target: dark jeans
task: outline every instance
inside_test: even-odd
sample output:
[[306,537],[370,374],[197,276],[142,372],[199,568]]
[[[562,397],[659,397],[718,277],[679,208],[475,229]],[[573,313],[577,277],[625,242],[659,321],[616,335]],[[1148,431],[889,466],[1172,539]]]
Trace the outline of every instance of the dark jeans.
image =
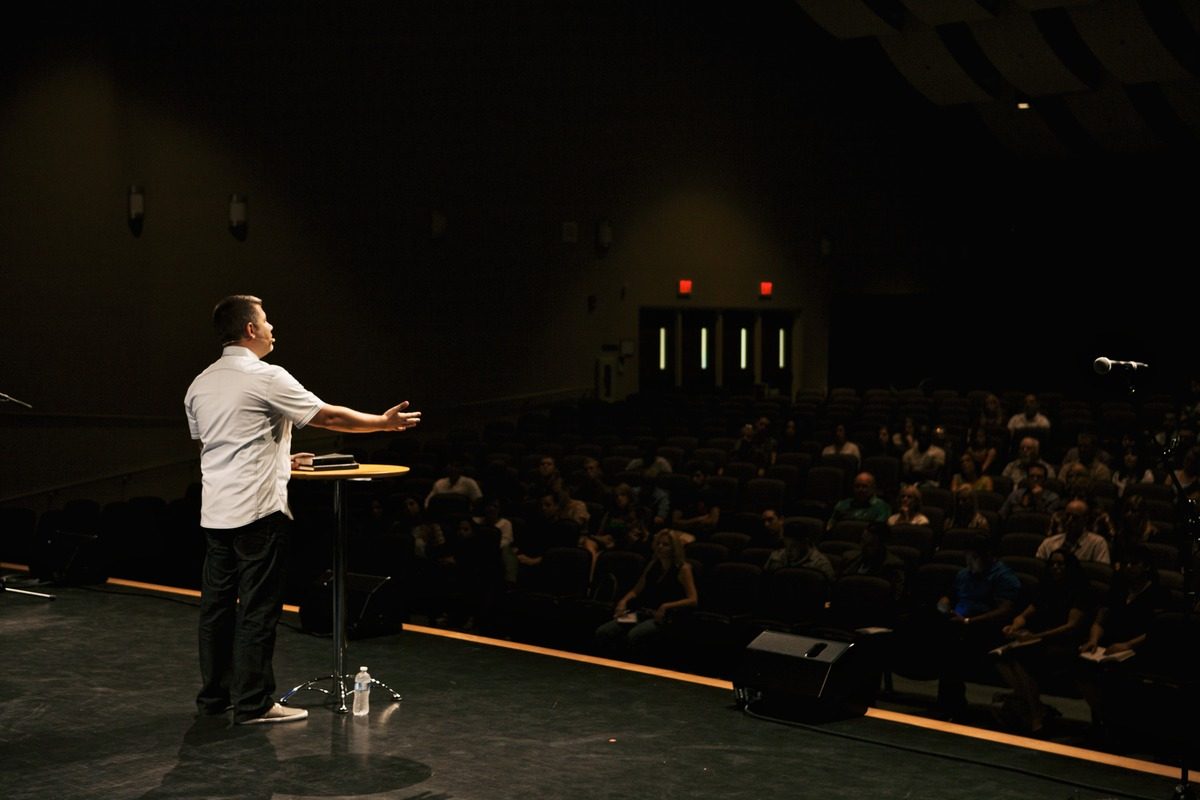
[[236,722],[261,716],[274,702],[275,681],[272,664],[277,624],[281,616],[284,585],[284,567],[288,550],[287,517],[278,512],[240,528],[225,530],[205,529],[207,551],[203,569],[199,627],[199,655],[203,685],[197,697],[197,704],[204,713],[221,713],[232,701]]

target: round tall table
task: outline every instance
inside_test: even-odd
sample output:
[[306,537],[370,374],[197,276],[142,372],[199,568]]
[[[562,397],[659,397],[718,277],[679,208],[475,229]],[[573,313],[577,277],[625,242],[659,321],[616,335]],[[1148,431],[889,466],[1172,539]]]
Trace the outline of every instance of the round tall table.
[[[348,512],[345,482],[353,480],[366,481],[399,476],[409,472],[409,467],[383,464],[360,464],[357,468],[319,471],[295,470],[290,475],[295,480],[334,481],[334,506],[337,522],[333,538],[332,585],[332,612],[334,655],[333,669],[331,674],[309,680],[294,687],[283,695],[279,702],[285,706],[298,691],[315,690],[330,694],[334,700],[335,712],[348,714],[346,680],[353,680],[353,675],[347,673],[345,666],[345,653],[347,644],[345,591],[346,571],[346,552],[349,535]],[[374,676],[371,683],[389,692],[395,702],[401,700],[401,696]],[[325,690],[317,685],[327,681],[331,682],[331,690]]]

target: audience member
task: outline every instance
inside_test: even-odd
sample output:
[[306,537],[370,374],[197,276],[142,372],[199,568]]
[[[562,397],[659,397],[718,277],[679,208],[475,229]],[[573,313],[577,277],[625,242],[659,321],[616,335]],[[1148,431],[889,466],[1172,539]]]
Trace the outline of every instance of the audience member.
[[643,475],[641,485],[633,487],[635,499],[639,505],[648,509],[651,513],[652,524],[658,529],[667,524],[670,517],[670,505],[671,501],[668,492],[659,486],[655,478]]
[[1107,540],[1087,528],[1088,522],[1088,504],[1081,499],[1073,499],[1065,505],[1061,524],[1062,532],[1049,534],[1038,548],[1036,556],[1041,559],[1047,559],[1056,551],[1065,550],[1081,561],[1091,561],[1105,563],[1111,563]]
[[466,496],[471,504],[478,502],[482,497],[482,492],[478,484],[474,479],[462,474],[462,464],[457,461],[451,461],[446,466],[446,476],[436,480],[425,500],[425,507],[429,507],[430,501],[435,495],[446,494],[456,494]]
[[583,477],[572,493],[573,497],[586,503],[593,503],[606,504],[613,490],[605,483],[602,469],[600,463],[594,458],[588,457],[583,464]]
[[952,513],[945,518],[945,530],[956,529],[976,529],[982,531],[990,531],[990,521],[979,511],[977,495],[970,485],[962,484],[954,493],[954,507]]
[[898,446],[894,443],[892,433],[886,423],[878,428],[875,438],[863,445],[863,456],[887,456],[899,459],[908,448]]
[[1120,464],[1117,469],[1113,471],[1111,479],[1117,489],[1118,498],[1124,498],[1127,489],[1130,484],[1143,483],[1155,483],[1153,471],[1142,467],[1137,449],[1131,447],[1124,450]]
[[1020,484],[1025,478],[1030,466],[1036,464],[1041,466],[1045,477],[1053,475],[1053,469],[1051,465],[1040,458],[1040,443],[1035,437],[1023,437],[1019,444],[1018,457],[1006,465],[1001,474],[1012,481],[1014,485]]
[[942,479],[942,475],[946,462],[946,454],[944,449],[932,443],[932,435],[928,427],[922,426],[918,430],[912,446],[901,458],[902,479],[915,484],[939,486]]
[[443,562],[449,568],[452,590],[452,602],[448,611],[449,623],[464,630],[473,630],[478,620],[489,623],[503,572],[498,545],[500,531],[493,526],[476,526],[469,517],[455,517],[451,523],[452,537],[449,556]]
[[800,452],[801,436],[795,419],[788,419],[778,442],[778,451],[782,453],[789,453]]
[[671,473],[673,468],[668,460],[657,454],[655,445],[649,444],[644,447],[641,456],[630,461],[626,467],[626,471],[640,472],[644,478],[653,479],[662,474]]
[[759,533],[751,539],[755,547],[764,547],[777,548],[783,545],[785,524],[782,515],[773,509],[765,509],[761,514],[762,526]]
[[1050,420],[1040,412],[1037,396],[1031,393],[1026,395],[1024,399],[1024,407],[1022,411],[1015,414],[1008,420],[1007,427],[1014,435],[1024,429],[1039,429],[1048,431],[1051,426]]
[[941,645],[938,696],[939,708],[951,719],[961,718],[966,709],[965,674],[971,664],[985,653],[1003,642],[1001,625],[1012,617],[1013,608],[1021,587],[1019,579],[1004,563],[993,559],[987,536],[981,535],[970,543],[965,555],[966,565],[955,577],[951,594],[940,598],[936,607],[943,618],[939,627]]
[[832,529],[835,524],[843,519],[886,522],[891,513],[890,506],[876,495],[876,480],[871,473],[863,472],[855,477],[853,485],[853,496],[840,501],[835,505],[828,522],[828,528]]
[[994,485],[991,476],[979,474],[977,464],[970,452],[965,452],[959,460],[960,470],[953,475],[950,489],[956,492],[960,486],[966,485],[976,491],[993,491]]
[[[1116,525],[1112,518],[1096,500],[1091,490],[1091,481],[1082,475],[1076,475],[1067,485],[1061,500],[1064,505],[1074,500],[1082,501],[1088,509],[1085,522],[1085,529],[1097,534],[1107,542],[1112,542],[1116,532]],[[1052,512],[1047,533],[1053,535],[1065,532],[1067,519],[1064,507]]]
[[1159,588],[1157,571],[1153,567],[1151,557],[1144,547],[1137,547],[1129,554],[1119,570],[1108,594],[1102,601],[1086,640],[1078,649],[1081,654],[1097,663],[1082,663],[1077,675],[1081,691],[1091,710],[1095,734],[1102,739],[1110,738],[1115,732],[1111,723],[1118,714],[1122,693],[1119,688],[1123,672],[1121,660],[1128,658],[1124,653],[1137,650],[1145,643],[1155,616],[1168,606],[1168,595]]
[[995,394],[989,393],[984,397],[979,417],[979,427],[986,431],[990,438],[1002,434],[1008,435],[1007,420],[1000,399]]
[[498,546],[503,567],[503,578],[507,584],[516,584],[518,563],[513,552],[513,529],[511,521],[502,516],[500,504],[496,498],[486,497],[478,504],[477,515],[471,519],[477,526],[494,528],[499,532]]
[[998,451],[986,429],[982,426],[974,429],[969,436],[966,452],[974,462],[976,474],[981,476],[993,474],[992,470],[997,466],[996,462]]
[[1078,438],[1079,444],[1065,455],[1059,474],[1059,479],[1065,482],[1071,477],[1082,475],[1091,480],[1107,481],[1111,479],[1112,471],[1102,458],[1093,434],[1081,433]]
[[1178,496],[1181,490],[1184,496],[1191,494],[1196,487],[1200,486],[1200,447],[1192,447],[1186,451],[1180,467],[1166,477],[1165,483],[1173,488]]
[[761,416],[755,421],[753,441],[757,457],[754,461],[761,469],[775,464],[778,450],[778,443],[771,435],[771,420],[765,416]]
[[558,486],[562,482],[554,457],[544,454],[539,460],[537,469],[530,484],[526,487],[525,496],[527,500],[536,500],[541,498],[546,491],[556,491]]
[[1041,463],[1034,462],[1028,466],[1024,479],[1005,500],[998,512],[1003,519],[1018,511],[1026,511],[1051,513],[1059,507],[1061,501],[1057,493],[1045,487],[1047,472]]
[[870,524],[862,531],[859,549],[848,551],[845,555],[846,561],[841,571],[841,576],[854,575],[865,575],[886,580],[892,588],[891,596],[894,601],[899,601],[903,596],[905,584],[906,566],[902,560],[890,552],[887,543],[889,532],[887,525],[876,522]]
[[1159,534],[1159,529],[1149,517],[1144,506],[1144,495],[1134,494],[1126,498],[1123,504],[1117,527],[1110,546],[1110,554],[1114,568],[1119,568],[1136,548],[1156,538]]
[[891,439],[891,446],[894,454],[898,457],[902,457],[904,453],[908,452],[916,443],[917,426],[912,416],[906,416],[903,421],[901,429],[893,433]]
[[1000,653],[996,666],[1002,677],[1015,690],[1011,710],[1024,732],[1037,736],[1044,729],[1047,710],[1041,701],[1039,682],[1065,673],[1073,668],[1086,628],[1087,616],[1093,607],[1090,585],[1075,556],[1066,550],[1059,550],[1050,555],[1033,601],[1001,631],[1011,641]]
[[914,485],[902,487],[899,493],[898,500],[898,510],[886,519],[889,527],[899,524],[922,525],[927,526],[931,524],[930,520],[921,510],[922,498],[919,489]]
[[647,565],[634,587],[617,602],[612,619],[596,629],[597,644],[604,652],[615,653],[626,651],[639,658],[647,657],[649,651],[660,639],[671,612],[698,605],[698,596],[690,564],[686,561],[682,542],[669,531],[661,530],[655,536],[653,542],[653,558]]
[[699,538],[705,538],[715,531],[720,518],[720,509],[711,488],[707,484],[707,472],[705,466],[697,462],[691,465],[691,482],[686,491],[676,493],[682,495],[672,499],[672,527],[693,534]]
[[834,579],[835,573],[831,563],[826,556],[814,547],[809,537],[801,526],[795,523],[785,524],[783,530],[783,546],[771,553],[764,565],[764,570],[768,572],[787,567],[801,567],[815,570],[823,574],[830,582]]
[[835,428],[833,442],[823,448],[822,455],[847,455],[854,458],[856,468],[860,467],[862,456],[858,445],[848,440],[845,426],[839,423]]
[[518,562],[518,582],[524,582],[525,576],[532,576],[542,565],[545,551],[551,547],[576,546],[583,529],[577,522],[564,515],[562,494],[558,489],[546,488],[537,499],[538,513],[526,521],[525,525],[516,531],[513,552]]
[[594,533],[581,535],[579,544],[591,554],[593,575],[599,554],[605,550],[613,549],[618,541],[625,540],[629,527],[638,524],[637,507],[632,488],[628,484],[620,483],[612,492],[606,505],[605,512]]

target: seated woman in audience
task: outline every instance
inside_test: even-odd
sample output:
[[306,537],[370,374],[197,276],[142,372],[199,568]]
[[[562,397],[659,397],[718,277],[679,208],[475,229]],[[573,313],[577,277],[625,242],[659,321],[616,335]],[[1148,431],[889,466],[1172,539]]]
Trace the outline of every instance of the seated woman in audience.
[[598,646],[608,653],[628,652],[636,657],[645,657],[647,653],[660,639],[669,614],[674,610],[697,606],[698,596],[691,568],[684,555],[683,543],[669,531],[661,530],[655,536],[653,542],[653,558],[647,565],[634,587],[617,602],[612,619],[599,627],[595,634]]
[[1103,737],[1110,726],[1120,698],[1121,659],[1126,651],[1135,651],[1144,644],[1155,616],[1168,606],[1169,596],[1159,586],[1157,572],[1145,547],[1136,547],[1126,556],[1108,594],[1102,601],[1086,640],[1078,649],[1080,654],[1097,663],[1083,663],[1078,673],[1079,687],[1091,709],[1093,725]]
[[986,429],[982,427],[976,427],[970,434],[967,446],[966,452],[972,459],[975,465],[976,474],[982,476],[992,475],[997,466],[997,459],[998,451]]
[[1152,471],[1143,467],[1138,452],[1135,448],[1127,448],[1122,455],[1120,466],[1112,474],[1111,479],[1117,489],[1118,497],[1123,498],[1129,485],[1139,483],[1154,483],[1154,475]]
[[863,457],[880,456],[889,456],[899,459],[908,448],[895,444],[892,434],[888,425],[879,425],[875,438],[863,444],[861,450]]
[[979,472],[976,462],[971,454],[968,452],[963,454],[960,460],[960,470],[954,474],[951,483],[951,491],[957,491],[960,486],[966,485],[976,491],[993,491],[994,485],[991,477]]
[[1087,618],[1093,607],[1090,585],[1076,557],[1063,549],[1050,555],[1033,601],[1001,631],[1011,642],[1001,649],[996,666],[1002,677],[1016,691],[1007,710],[1024,731],[1038,736],[1044,728],[1047,710],[1040,700],[1039,681],[1064,673],[1073,667],[1078,655],[1078,648],[1085,635]]
[[1185,496],[1190,494],[1200,483],[1200,446],[1194,446],[1187,451],[1183,458],[1180,468],[1174,470],[1172,475],[1168,474],[1165,479],[1165,483],[1175,489],[1177,496],[1181,488]]
[[840,423],[835,428],[833,442],[823,448],[822,455],[849,455],[855,459],[856,471],[861,463],[861,453],[857,444],[848,440],[845,425]]
[[946,517],[944,525],[945,530],[956,529],[974,529],[985,531],[990,530],[990,524],[985,516],[980,513],[978,507],[978,500],[971,486],[965,484],[959,486],[954,495],[954,511]]
[[984,399],[979,418],[979,427],[990,433],[1003,432],[1007,431],[1008,416],[1005,412],[999,399],[995,394],[989,393]]
[[615,548],[618,541],[625,539],[627,530],[638,522],[636,504],[632,488],[628,484],[622,483],[613,489],[603,518],[594,534],[585,532],[580,535],[579,545],[590,553],[592,560],[592,570],[594,574],[597,558],[602,551]]
[[927,526],[931,524],[929,518],[921,512],[921,506],[922,500],[920,490],[915,486],[905,486],[900,491],[897,504],[898,510],[887,518],[887,523],[889,527],[899,524],[922,525]]

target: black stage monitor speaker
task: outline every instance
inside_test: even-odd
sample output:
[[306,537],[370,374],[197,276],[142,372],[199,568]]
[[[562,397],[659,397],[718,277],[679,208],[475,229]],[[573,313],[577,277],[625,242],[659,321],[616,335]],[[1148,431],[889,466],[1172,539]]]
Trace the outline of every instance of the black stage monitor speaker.
[[[399,632],[402,627],[400,598],[398,588],[390,577],[351,573],[347,573],[345,586],[347,638],[358,639]],[[327,571],[306,591],[300,612],[302,630],[317,635],[332,635],[332,574]]]
[[878,670],[871,668],[862,648],[853,643],[770,631],[764,631],[748,645],[735,684],[735,695],[739,706],[764,715],[811,721],[820,721],[861,716],[873,698],[879,679]]

